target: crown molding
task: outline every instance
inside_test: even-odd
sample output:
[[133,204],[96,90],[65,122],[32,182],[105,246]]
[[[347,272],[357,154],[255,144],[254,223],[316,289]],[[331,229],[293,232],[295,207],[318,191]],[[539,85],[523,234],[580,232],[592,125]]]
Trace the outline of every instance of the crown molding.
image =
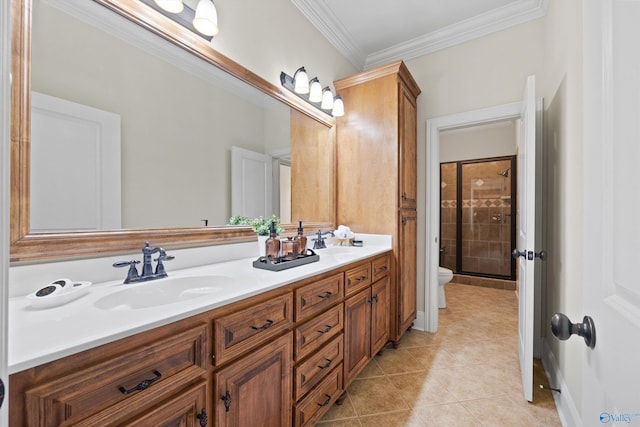
[[330,9],[326,7],[324,2],[319,2],[316,0],[290,0],[302,13],[339,52],[343,54],[356,69],[361,70],[365,67],[367,54],[361,50],[351,38],[347,29],[342,25],[340,21]]
[[348,30],[340,22],[330,9],[322,2],[310,0],[291,0],[312,24],[328,39],[330,43],[348,59],[356,68],[366,70],[400,59],[409,60],[460,44],[545,16],[548,9],[548,0],[524,0],[512,3],[413,39],[367,55],[359,49],[350,36]]

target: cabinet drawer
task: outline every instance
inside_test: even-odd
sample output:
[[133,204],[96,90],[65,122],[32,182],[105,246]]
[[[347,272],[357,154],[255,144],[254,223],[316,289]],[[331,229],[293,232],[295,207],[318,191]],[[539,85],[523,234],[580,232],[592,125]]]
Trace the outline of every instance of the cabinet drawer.
[[354,268],[347,271],[345,275],[345,290],[346,296],[356,293],[360,290],[365,288],[372,283],[371,264],[367,263],[359,267]]
[[154,393],[162,393],[178,384],[194,379],[206,372],[207,327],[203,325],[168,337],[158,343],[142,346],[111,359],[87,368],[71,367],[72,371],[58,379],[25,390],[27,425],[52,426],[77,422],[109,407],[116,405],[126,408]]
[[298,365],[294,370],[295,395],[293,400],[299,400],[310,390],[317,384],[338,364],[342,362],[343,358],[343,334],[340,334],[327,344],[320,350],[304,362]]
[[214,359],[217,366],[253,348],[275,336],[290,326],[292,322],[292,294],[288,293],[214,320]]
[[335,336],[341,333],[343,326],[343,304],[340,304],[333,308],[300,326],[295,330],[295,361],[300,360],[319,348],[325,343]]
[[295,318],[298,322],[322,311],[342,298],[344,291],[344,275],[340,273],[310,284],[303,286],[295,291]]
[[373,276],[372,281],[375,282],[381,278],[389,274],[390,270],[390,258],[389,254],[382,256],[373,260],[372,263]]
[[329,374],[306,398],[295,406],[294,423],[295,427],[308,426],[312,426],[327,412],[343,392],[342,387],[342,366],[340,365]]

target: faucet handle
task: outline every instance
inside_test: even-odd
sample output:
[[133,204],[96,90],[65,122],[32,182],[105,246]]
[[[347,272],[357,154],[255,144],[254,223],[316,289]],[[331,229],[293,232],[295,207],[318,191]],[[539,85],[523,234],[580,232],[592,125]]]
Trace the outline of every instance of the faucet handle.
[[165,277],[168,275],[167,274],[164,268],[163,261],[169,261],[175,259],[175,256],[169,255],[167,255],[164,249],[160,248],[160,253],[158,257],[154,261],[158,262],[157,263],[155,271],[155,275],[158,277]]
[[126,278],[124,282],[126,284],[136,281],[140,277],[137,270],[136,265],[141,262],[136,260],[132,260],[130,261],[123,261],[114,263],[113,266],[119,268],[128,266],[129,268]]

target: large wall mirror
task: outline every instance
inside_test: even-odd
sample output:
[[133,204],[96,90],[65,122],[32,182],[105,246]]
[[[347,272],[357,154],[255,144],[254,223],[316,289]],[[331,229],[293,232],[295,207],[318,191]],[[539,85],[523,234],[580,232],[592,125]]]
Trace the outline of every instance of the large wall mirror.
[[276,171],[279,157],[291,166],[290,193],[290,211],[279,213],[278,190],[274,190],[273,212],[294,221],[301,219],[314,228],[334,226],[333,174],[335,132],[333,118],[315,109],[214,51],[208,42],[136,0],[100,0],[80,2],[72,0],[13,0],[12,201],[12,261],[92,255],[138,249],[145,240],[175,248],[243,241],[256,238],[248,228],[223,226],[228,218],[239,213],[232,210],[231,181],[232,147],[273,157]]

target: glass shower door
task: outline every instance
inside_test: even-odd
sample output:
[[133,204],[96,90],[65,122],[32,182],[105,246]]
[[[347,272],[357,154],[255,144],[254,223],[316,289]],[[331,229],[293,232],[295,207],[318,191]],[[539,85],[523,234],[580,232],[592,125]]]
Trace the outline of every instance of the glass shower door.
[[511,158],[502,160],[462,162],[458,177],[461,183],[461,251],[460,268],[462,272],[491,276],[512,277],[512,259],[510,255],[513,246],[512,237],[512,195],[513,175]]

